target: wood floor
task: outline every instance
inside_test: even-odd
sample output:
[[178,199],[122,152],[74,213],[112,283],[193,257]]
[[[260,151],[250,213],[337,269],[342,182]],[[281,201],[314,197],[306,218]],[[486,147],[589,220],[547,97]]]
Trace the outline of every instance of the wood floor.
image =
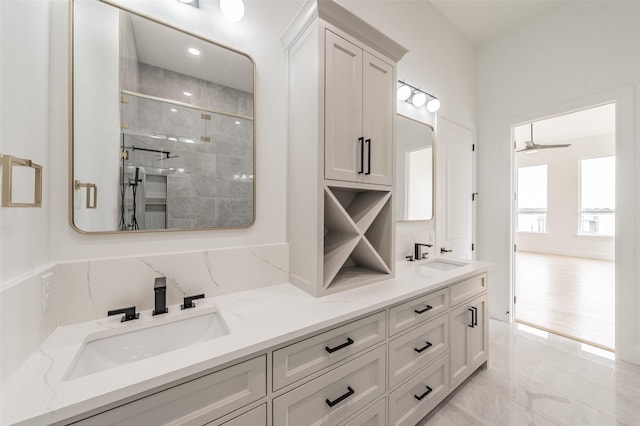
[[615,341],[615,261],[599,260],[524,252],[516,252],[516,321],[537,327],[600,347],[613,350]]

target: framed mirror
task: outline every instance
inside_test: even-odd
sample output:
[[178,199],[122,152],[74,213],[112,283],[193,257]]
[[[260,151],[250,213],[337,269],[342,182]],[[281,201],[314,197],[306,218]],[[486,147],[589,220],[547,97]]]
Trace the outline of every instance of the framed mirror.
[[243,228],[251,226],[255,218],[255,66],[253,60],[247,55],[138,13],[117,7],[105,0],[74,0],[72,7],[72,59],[71,214],[71,225],[80,232],[96,233]]
[[399,114],[396,114],[396,220],[401,221],[408,221],[429,220],[433,219],[434,177],[433,149],[434,137],[434,130],[430,125]]

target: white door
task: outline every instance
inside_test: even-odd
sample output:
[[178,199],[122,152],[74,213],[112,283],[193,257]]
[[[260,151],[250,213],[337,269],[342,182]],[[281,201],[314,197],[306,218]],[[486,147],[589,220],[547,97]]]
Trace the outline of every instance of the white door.
[[472,130],[447,119],[443,117],[440,121],[437,138],[438,174],[439,197],[437,202],[436,229],[437,242],[436,255],[472,259],[473,230],[473,187],[474,165],[473,157],[474,153],[474,134]]
[[325,31],[325,50],[325,178],[338,180],[355,181],[357,177],[364,174],[364,137],[362,133],[363,122],[362,111],[362,50],[353,44],[329,31]]
[[363,76],[363,134],[365,138],[365,151],[364,155],[365,165],[364,181],[368,183],[392,185],[393,181],[393,166],[394,156],[393,133],[393,123],[395,99],[393,67],[365,51],[364,53]]

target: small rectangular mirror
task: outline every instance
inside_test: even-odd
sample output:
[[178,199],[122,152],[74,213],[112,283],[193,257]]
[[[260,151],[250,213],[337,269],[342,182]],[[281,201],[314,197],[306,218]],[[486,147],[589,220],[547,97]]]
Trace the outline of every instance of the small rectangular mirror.
[[[73,156],[71,181],[72,193],[71,217],[73,227],[81,232],[118,232],[233,228],[244,228],[253,225],[255,214],[255,166],[254,149],[255,69],[253,60],[247,55],[138,13],[98,0],[75,0],[73,4],[72,87],[73,128],[71,146]],[[91,188],[91,203],[85,202],[87,188]]]
[[434,132],[432,127],[425,123],[397,114],[396,119],[396,210],[396,217],[398,221],[408,221],[429,220],[433,219],[433,196],[434,192],[433,165],[433,152]]

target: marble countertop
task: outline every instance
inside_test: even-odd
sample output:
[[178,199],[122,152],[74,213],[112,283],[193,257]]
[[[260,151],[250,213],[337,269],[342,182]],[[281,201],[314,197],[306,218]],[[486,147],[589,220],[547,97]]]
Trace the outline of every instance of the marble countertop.
[[[44,425],[54,423],[211,369],[300,337],[338,324],[486,271],[490,265],[485,262],[475,261],[448,271],[438,270],[424,266],[425,261],[396,263],[396,278],[319,298],[315,298],[289,283],[204,299],[196,301],[197,306],[186,314],[177,305],[169,307],[169,313],[161,317],[152,317],[151,311],[142,311],[138,321],[121,323],[119,316],[59,327],[52,334],[7,381],[2,387],[1,424]],[[125,329],[133,325],[177,319],[182,315],[193,315],[216,308],[230,329],[228,335],[92,374],[69,380],[64,379],[76,356],[88,337],[94,333],[112,329]]]

